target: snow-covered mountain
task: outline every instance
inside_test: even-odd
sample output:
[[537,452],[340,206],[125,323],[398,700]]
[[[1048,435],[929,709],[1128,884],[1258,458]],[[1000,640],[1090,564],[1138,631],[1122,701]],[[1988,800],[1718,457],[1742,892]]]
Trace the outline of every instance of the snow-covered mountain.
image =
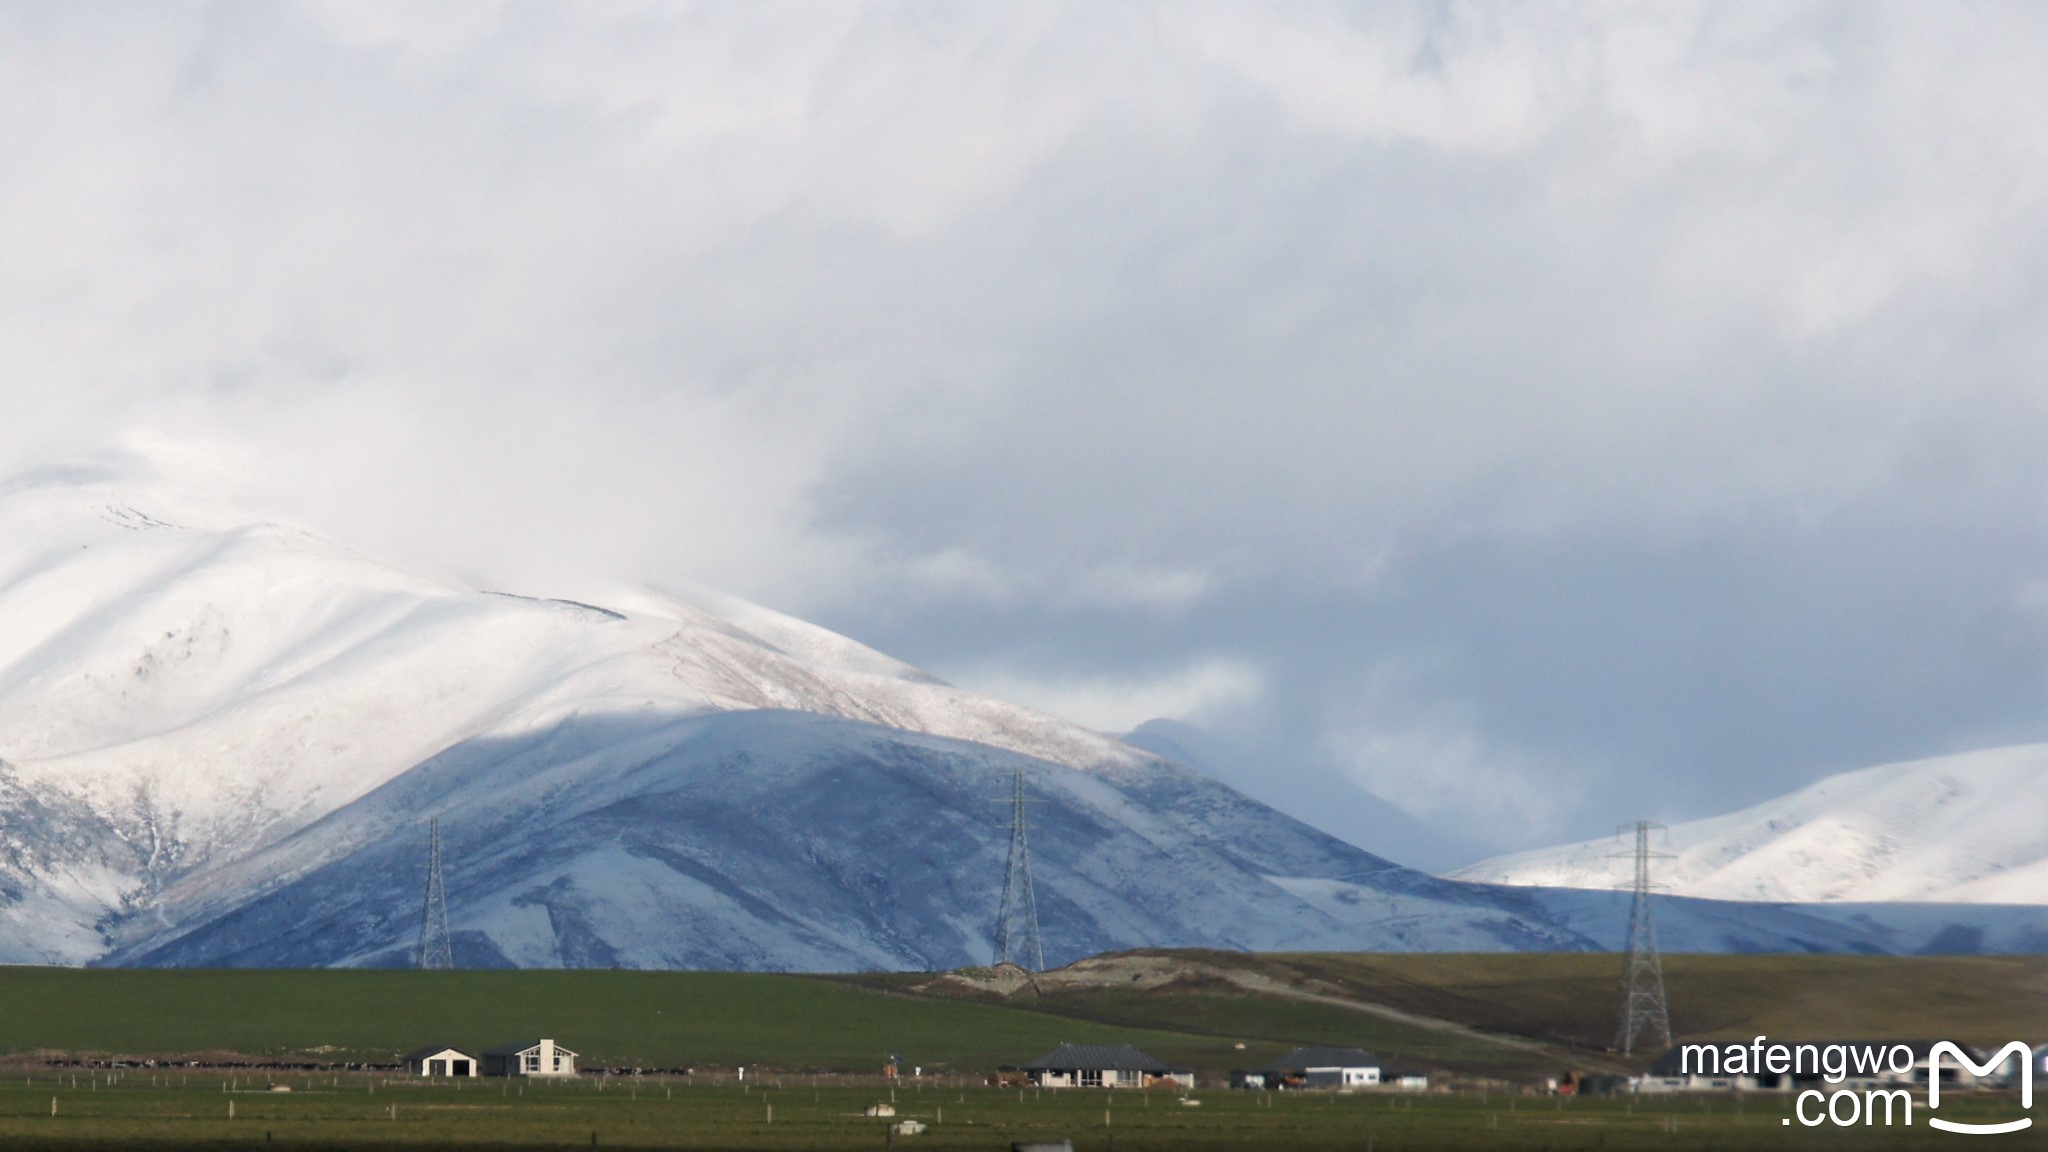
[[[759,607],[712,594],[628,593],[594,604],[470,588],[405,572],[304,532],[238,514],[131,461],[41,470],[0,486],[0,962],[307,966],[402,963],[419,930],[425,817],[441,817],[457,958],[465,964],[783,969],[929,968],[987,961],[1008,839],[1000,797],[1018,772],[1032,790],[1037,897],[1050,961],[1139,944],[1275,949],[1575,949],[1613,946],[1627,918],[1612,893],[1542,891],[1452,882],[1401,867],[1282,815],[1191,769],[1050,716],[960,690],[843,637]],[[1995,909],[1848,912],[1673,901],[1661,921],[1672,947],[1901,951],[1959,939],[1972,949],[2039,947],[2048,917]]]
[[[426,759],[465,740],[540,732],[578,715],[681,715],[752,708],[791,708],[985,742],[1066,765],[1117,763],[1137,755],[1102,735],[955,689],[832,633],[742,602],[707,597],[703,607],[644,592],[615,608],[450,587],[373,562],[299,530],[240,520],[130,465],[43,469],[0,487],[0,801],[6,804],[0,873],[22,892],[0,915],[36,943],[29,955],[80,962],[100,953],[100,920],[162,919],[186,890],[175,885],[337,810]],[[49,833],[59,823],[87,830],[103,851],[55,859]]]
[[[1708,899],[1785,902],[1910,902],[2048,905],[2048,743],[1962,753],[1838,774],[1783,797],[1729,815],[1675,825],[1655,845],[1670,856],[1655,862],[1655,880],[1671,892]],[[1452,878],[1495,884],[1608,889],[1627,882],[1632,866],[1627,847],[1610,838],[1495,858],[1451,873]]]

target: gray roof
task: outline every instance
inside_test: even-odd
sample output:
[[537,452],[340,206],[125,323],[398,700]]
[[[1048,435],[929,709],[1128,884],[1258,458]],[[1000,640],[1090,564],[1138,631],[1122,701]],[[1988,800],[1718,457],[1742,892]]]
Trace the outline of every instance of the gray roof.
[[1264,1070],[1271,1074],[1300,1073],[1312,1068],[1379,1067],[1383,1062],[1368,1050],[1353,1048],[1308,1047],[1295,1049]]
[[473,1059],[467,1051],[452,1045],[436,1045],[419,1049],[404,1055],[402,1059],[409,1061],[421,1060],[440,1055],[445,1052],[453,1052],[465,1058]]
[[1064,1044],[1049,1054],[1022,1066],[1025,1071],[1124,1070],[1163,1073],[1170,1070],[1166,1064],[1130,1045]]

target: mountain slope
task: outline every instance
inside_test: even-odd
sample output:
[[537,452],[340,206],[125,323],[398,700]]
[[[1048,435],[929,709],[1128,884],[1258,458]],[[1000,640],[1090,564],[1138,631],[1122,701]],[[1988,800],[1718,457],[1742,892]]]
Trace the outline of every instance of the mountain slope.
[[[1619,894],[1504,889],[1436,880],[1331,839],[1179,767],[1156,761],[1086,773],[994,748],[813,714],[758,709],[683,718],[583,719],[514,739],[467,742],[273,847],[166,894],[183,929],[149,934],[108,958],[119,964],[212,966],[405,963],[416,931],[422,860],[417,813],[447,813],[450,903],[458,957],[464,965],[694,967],[782,970],[933,969],[987,962],[1008,839],[999,802],[1011,773],[1023,772],[1033,798],[1037,904],[1053,963],[1149,940],[1232,950],[1549,951],[1612,947],[1627,919]],[[2048,916],[2017,920],[1998,909],[1982,924],[1945,916],[1903,930],[1872,918],[1815,916],[1807,909],[1678,900],[1661,904],[1660,929],[1675,950],[1913,951],[1947,933],[1968,952],[2032,946],[2048,936]],[[232,898],[205,906],[214,888]]]
[[[129,464],[43,470],[0,488],[0,858],[0,958],[59,963],[379,963],[413,936],[419,820],[440,812],[451,834],[456,913],[477,962],[802,968],[984,961],[1007,837],[996,802],[1010,773],[1025,771],[1040,799],[1040,891],[1055,956],[1148,941],[1304,948],[1339,939],[1389,946],[1588,946],[1585,938],[1550,927],[1535,904],[1406,872],[1123,743],[1041,714],[962,691],[842,637],[726,596],[634,593],[606,606],[467,589],[397,571],[292,528],[249,521]],[[1371,876],[1400,923],[1349,925],[1267,877]]]
[[1229,948],[1322,947],[1342,939],[1386,947],[1400,938],[1379,925],[1350,926],[1287,892],[1271,874],[1385,872],[1396,882],[1382,895],[1427,929],[1427,941],[1490,950],[1542,933],[1551,947],[1585,948],[1585,938],[1549,929],[1533,902],[1519,922],[1488,890],[1446,883],[1400,869],[1285,819],[1187,771],[1155,762],[1096,775],[993,748],[805,713],[760,710],[683,718],[575,721],[540,734],[462,745],[246,862],[232,889],[272,876],[296,877],[261,894],[165,943],[153,936],[111,959],[146,964],[393,963],[416,933],[420,866],[417,812],[449,811],[449,894],[459,950],[468,964],[805,969],[931,968],[986,962],[1008,839],[999,799],[1010,772],[1024,772],[1033,797],[1037,904],[1051,956],[1067,959],[1149,938]]
[[385,567],[300,531],[226,513],[131,463],[40,470],[0,487],[0,884],[17,895],[0,907],[0,958],[77,964],[171,915],[168,887],[278,841],[458,743],[542,731],[577,716],[681,716],[757,708],[790,708],[988,743],[1075,768],[1132,763],[1143,754],[1068,723],[956,689],[844,638],[743,602],[703,595],[713,610],[652,593],[635,593],[625,610],[458,588]]
[[[442,817],[457,954],[467,964],[825,969],[928,967],[986,962],[1008,840],[1000,798],[1020,772],[1031,790],[1038,899],[1050,962],[1141,944],[1250,949],[1482,950],[1611,948],[1627,919],[1615,894],[1500,887],[1435,879],[1334,839],[1178,764],[1043,714],[962,691],[839,635],[716,593],[627,593],[599,605],[473,589],[396,570],[299,530],[239,515],[130,463],[45,470],[0,486],[0,962],[231,965],[402,963],[418,935],[424,819]],[[1974,950],[2039,946],[2048,924],[2009,910],[1822,910],[1673,900],[1660,920],[1673,946],[1718,949],[1905,951],[1933,946]]]
[[[1672,856],[1656,863],[1656,878],[1668,891],[1702,898],[1751,901],[2045,904],[2048,895],[2048,743],[1979,751],[1841,773],[1781,798],[1729,815],[1672,826],[1661,849]],[[1599,840],[1500,857],[1447,874],[1454,878],[1487,883],[1608,889],[1625,883],[1632,865],[1618,841]]]

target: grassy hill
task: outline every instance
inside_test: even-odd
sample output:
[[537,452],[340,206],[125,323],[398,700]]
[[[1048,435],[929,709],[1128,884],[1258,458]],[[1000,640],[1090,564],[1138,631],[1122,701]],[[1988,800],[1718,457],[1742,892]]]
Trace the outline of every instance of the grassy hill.
[[[1931,1129],[1810,1129],[1785,1125],[1786,1097],[1546,1099],[1499,1091],[1346,1097],[1205,1091],[1191,1108],[1170,1093],[1016,1092],[973,1086],[980,1072],[1042,1053],[1061,1040],[1133,1043],[1213,1076],[1300,1043],[1365,1044],[1404,1067],[1531,1081],[1573,1067],[1599,1071],[1629,1064],[1601,1050],[1614,1008],[1619,959],[1601,955],[1273,955],[1156,951],[1103,956],[1027,981],[989,972],[814,977],[710,973],[103,970],[0,968],[0,1043],[16,1062],[0,1080],[0,1144],[77,1148],[413,1148],[574,1146],[813,1150],[885,1147],[884,1121],[863,1116],[864,1106],[893,1095],[900,1114],[932,1123],[915,1146],[966,1151],[1071,1135],[1088,1152],[1245,1148],[1515,1149],[1836,1148],[1947,1146]],[[1680,956],[1667,958],[1674,1020],[1686,1036],[2035,1038],[2048,1032],[2048,964],[2037,958],[1907,958],[1816,956]],[[723,1070],[744,1063],[767,1075],[664,1080],[586,1078],[570,1084],[429,1083],[387,1074],[47,1069],[50,1055],[221,1056],[377,1061],[430,1041],[480,1046],[548,1033],[600,1065]],[[875,1072],[890,1051],[931,1073],[961,1071],[963,1083],[815,1084],[807,1069]],[[1991,1122],[2013,1114],[2014,1100],[1991,1095],[1943,1102],[1943,1116]]]
[[[1212,1074],[1256,1065],[1299,1043],[1372,1047],[1397,1067],[1527,1081],[1570,1067],[1621,1071],[1632,1064],[1604,1051],[1611,1036],[1620,962],[1610,955],[1283,954],[1147,951],[1095,958],[1015,987],[971,975],[895,974],[825,977],[685,972],[553,971],[334,971],[0,969],[0,1051],[32,1059],[37,1052],[142,1056],[229,1052],[268,1059],[306,1053],[325,1060],[382,1061],[430,1041],[478,1047],[549,1034],[599,1065],[877,1072],[890,1052],[928,1069],[979,1073],[1037,1056],[1062,1041],[1129,1043]],[[1676,1029],[1687,1038],[1949,1038],[1983,1043],[2048,1038],[2048,963],[2033,957],[1714,956],[1668,956],[1669,995]]]
[[1134,1043],[1169,1050],[1217,1047],[1194,1037],[1069,1019],[1005,1006],[906,999],[813,978],[756,974],[597,971],[103,970],[14,967],[0,969],[0,1046],[18,1056],[39,1050],[153,1056],[213,1051],[271,1058],[307,1053],[324,1060],[382,1061],[430,1042],[482,1047],[548,1035],[582,1054],[587,1063],[649,1067],[767,1065],[787,1070],[834,1069],[879,1072],[889,1053],[928,1067],[986,1069],[1035,1057],[1064,1040]]
[[[1757,1034],[1837,1039],[1942,1038],[1981,1043],[2048,1037],[2048,963],[2038,956],[1896,957],[1829,955],[1714,955],[1666,956],[1667,992],[1675,1030],[1686,1039],[1748,1039]],[[1585,1047],[1605,1047],[1613,1038],[1620,965],[1617,957],[1605,955],[1311,955],[1263,958],[1341,985],[1359,998],[1470,1023],[1481,1028]]]
[[[1607,1051],[1616,1025],[1621,960],[1610,954],[1252,954],[1200,951],[1146,950],[1098,957],[1040,977],[1030,986],[1002,991],[970,978],[901,975],[854,978],[923,995],[1022,1006],[1093,1022],[1213,1035],[1247,1042],[1353,1044],[1371,1048],[1399,1063],[1516,1079],[1573,1066],[1599,1071],[1639,1070],[1645,1059],[1627,1060]],[[1681,1039],[1745,1039],[1761,1033],[1784,1038],[1944,1038],[1987,1044],[2048,1038],[2048,962],[2040,957],[1906,957],[1718,954],[1666,956],[1667,987],[1674,1028]]]

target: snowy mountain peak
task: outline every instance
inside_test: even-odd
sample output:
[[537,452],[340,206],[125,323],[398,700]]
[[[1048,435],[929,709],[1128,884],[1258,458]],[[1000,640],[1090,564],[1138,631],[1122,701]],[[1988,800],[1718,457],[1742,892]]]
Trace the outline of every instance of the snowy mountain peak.
[[[73,910],[61,943],[32,944],[18,958],[85,960],[105,946],[93,934],[210,863],[236,858],[293,833],[460,742],[535,732],[580,715],[690,715],[755,708],[795,709],[968,739],[1081,769],[1134,762],[1142,754],[1058,719],[961,691],[844,637],[729,596],[637,593],[612,606],[454,586],[371,560],[303,530],[256,520],[167,477],[146,458],[128,457],[37,470],[0,485],[0,750],[6,791],[89,818],[111,841],[89,878],[25,870],[15,879]],[[4,819],[26,836],[36,815],[22,798]]]
[[[418,925],[423,817],[441,816],[458,960],[471,965],[792,968],[948,967],[986,961],[1009,836],[997,798],[1017,773],[1032,791],[1037,902],[1053,958],[1146,944],[1275,949],[1589,948],[1613,938],[1622,919],[1606,894],[1534,892],[1441,881],[1310,829],[1187,768],[1053,717],[960,690],[833,632],[715,592],[634,592],[591,600],[428,578],[244,512],[133,462],[41,470],[0,486],[0,962],[250,965],[401,964]],[[1695,947],[1900,949],[1953,929],[1945,917],[1893,931],[1860,911],[1853,924],[1781,909],[1693,908],[1662,920],[1669,940]],[[2001,925],[1993,946],[2031,946],[2039,927]]]
[[[2048,904],[2048,829],[2040,815],[2048,810],[2048,744],[2033,744],[1957,754],[1842,773],[1778,799],[1721,817],[1674,825],[1667,835],[1671,859],[1657,862],[1657,880],[1674,893],[1714,899],[1799,902],[1902,901],[2020,904]],[[1453,878],[1487,883],[1592,888],[1626,885],[1632,865],[1615,840],[1598,840],[1500,857],[1448,874]]]

